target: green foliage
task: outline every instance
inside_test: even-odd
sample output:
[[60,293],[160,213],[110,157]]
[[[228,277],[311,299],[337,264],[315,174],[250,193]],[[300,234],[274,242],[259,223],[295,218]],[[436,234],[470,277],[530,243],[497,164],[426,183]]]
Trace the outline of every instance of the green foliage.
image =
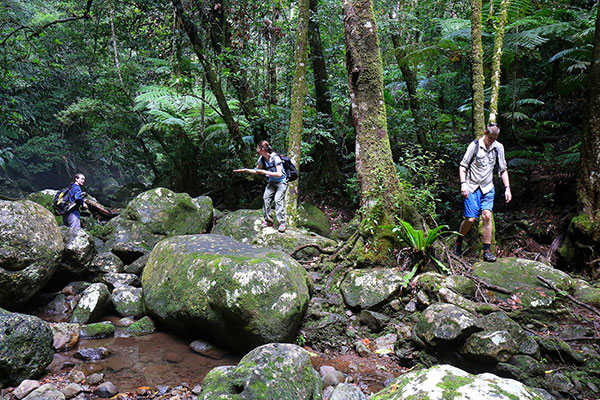
[[411,224],[403,220],[399,220],[399,224],[392,226],[386,225],[381,227],[394,233],[403,247],[400,251],[399,260],[402,256],[414,264],[411,270],[405,277],[404,282],[405,285],[414,277],[420,266],[431,261],[441,273],[449,274],[450,270],[438,259],[434,256],[433,249],[433,244],[445,234],[456,234],[456,232],[447,231],[448,225],[442,225],[430,230],[426,234],[421,230],[415,229]]

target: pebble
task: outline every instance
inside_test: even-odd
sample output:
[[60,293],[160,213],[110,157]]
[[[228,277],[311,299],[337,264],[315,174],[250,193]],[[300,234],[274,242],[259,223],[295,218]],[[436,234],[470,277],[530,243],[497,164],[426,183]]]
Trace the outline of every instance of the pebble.
[[334,370],[334,371],[327,373],[322,379],[322,383],[323,387],[334,387],[338,385],[339,384],[344,382],[345,378],[344,374],[340,371]]
[[335,367],[324,365],[322,367],[321,365],[319,372],[321,377],[323,377],[329,373],[332,372],[336,371]]
[[94,374],[89,375],[86,380],[89,384],[94,385],[98,384],[104,380],[104,374],[100,373],[92,373]]
[[85,375],[82,371],[73,369],[68,375],[68,379],[74,383],[80,383],[84,381],[85,379]]
[[202,387],[199,383],[198,385],[194,386],[192,390],[192,393],[195,395],[199,395],[202,389]]
[[78,394],[83,391],[83,389],[79,384],[75,383],[72,383],[61,389],[61,391],[65,396],[68,400],[74,397]]
[[110,350],[104,347],[99,347],[97,348],[87,348],[79,349],[74,355],[74,357],[85,361],[92,361],[104,359],[110,355]]

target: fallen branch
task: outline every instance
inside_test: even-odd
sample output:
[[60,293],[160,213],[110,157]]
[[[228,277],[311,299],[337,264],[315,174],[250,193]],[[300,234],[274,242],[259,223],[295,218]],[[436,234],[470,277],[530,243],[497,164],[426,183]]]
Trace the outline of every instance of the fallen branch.
[[472,280],[478,284],[487,288],[488,289],[501,293],[510,295],[512,292],[502,287],[491,284],[488,283],[483,280],[472,275],[470,273],[464,272],[463,275],[468,278]]
[[564,294],[566,298],[567,298],[573,302],[585,308],[599,316],[600,316],[600,312],[596,308],[578,300],[569,294],[557,288],[553,283],[546,279],[541,276],[537,275],[536,277],[550,288],[560,294]]

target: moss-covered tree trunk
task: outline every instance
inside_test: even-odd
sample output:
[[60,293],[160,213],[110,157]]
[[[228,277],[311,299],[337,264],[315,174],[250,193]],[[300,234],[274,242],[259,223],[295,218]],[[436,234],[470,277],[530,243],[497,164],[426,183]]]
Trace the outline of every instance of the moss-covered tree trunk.
[[484,134],[485,126],[484,97],[484,77],[483,66],[482,29],[481,14],[482,16],[482,0],[471,0],[471,63],[472,105],[472,112],[473,134],[474,138],[478,138]]
[[[318,0],[310,0],[309,28],[308,35],[310,47],[310,57],[313,71],[315,91],[315,107],[320,116],[324,126],[328,133],[333,133],[332,107],[329,88],[327,67],[324,56],[319,25],[317,21],[317,11]],[[334,138],[319,137],[315,145],[314,166],[312,172],[308,178],[307,186],[312,188],[323,187],[329,190],[341,186],[342,182],[342,176],[339,166],[339,161],[336,150],[336,144]]]
[[578,195],[582,208],[580,214],[571,221],[566,241],[559,252],[573,267],[582,268],[594,278],[600,277],[600,92],[598,88],[600,84],[600,8],[597,13],[594,41],[594,50],[588,88],[588,114],[583,129],[580,151],[580,172],[578,188]]
[[356,132],[356,143],[355,152],[362,218],[360,233],[361,238],[354,247],[352,255],[357,261],[367,264],[385,264],[390,262],[392,241],[379,226],[383,224],[395,223],[394,217],[398,216],[413,223],[418,221],[418,216],[411,208],[405,205],[405,199],[397,177],[387,132],[386,113],[383,94],[382,64],[379,43],[371,0],[342,0],[345,31],[346,52],[352,119]]
[[[291,97],[291,112],[288,142],[288,156],[299,170],[301,158],[301,145],[303,125],[303,115],[304,99],[307,92],[306,75],[308,29],[309,0],[299,0],[298,5],[299,12],[297,26],[297,33],[295,49],[295,66]],[[295,226],[297,218],[298,181],[289,183],[287,197],[287,210],[288,224]]]
[[492,66],[490,103],[489,110],[489,123],[497,123],[498,101],[501,78],[501,62],[503,42],[507,20],[508,8],[511,0],[502,0],[500,6],[500,13],[495,26],[495,31],[494,50]]
[[252,166],[255,160],[246,152],[242,136],[240,132],[238,123],[235,120],[227,102],[223,89],[216,73],[205,52],[203,43],[198,34],[198,30],[196,26],[186,15],[184,9],[183,0],[172,0],[172,4],[175,12],[189,38],[192,45],[193,49],[197,56],[199,61],[203,67],[207,80],[212,92],[215,96],[222,116],[226,124],[238,156],[244,165],[248,166]]

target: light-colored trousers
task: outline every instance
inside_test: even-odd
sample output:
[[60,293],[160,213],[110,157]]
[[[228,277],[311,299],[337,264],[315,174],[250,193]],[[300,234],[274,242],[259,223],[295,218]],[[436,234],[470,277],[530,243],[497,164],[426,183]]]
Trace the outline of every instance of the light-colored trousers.
[[286,224],[285,201],[285,197],[288,185],[287,182],[268,182],[263,195],[263,213],[264,217],[267,222],[273,223],[271,215],[271,204],[274,197],[276,218],[279,224]]

